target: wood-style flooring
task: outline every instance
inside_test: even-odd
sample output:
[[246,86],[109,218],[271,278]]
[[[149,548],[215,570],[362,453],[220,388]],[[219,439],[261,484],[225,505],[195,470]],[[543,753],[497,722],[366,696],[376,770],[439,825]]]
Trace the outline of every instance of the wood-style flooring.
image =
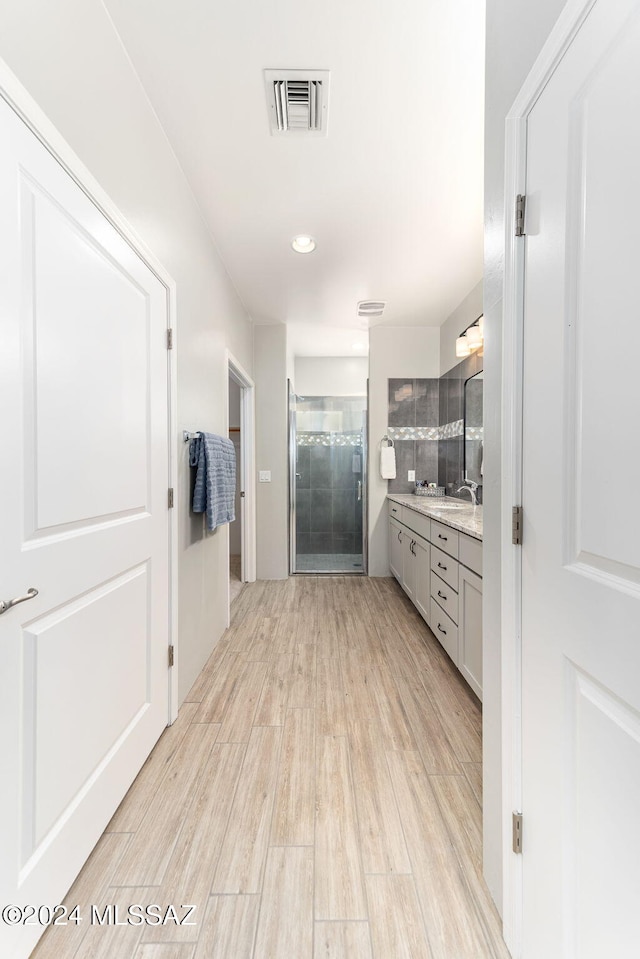
[[117,904],[123,916],[130,903],[177,907],[194,903],[193,925],[60,926],[49,929],[33,954],[34,959],[339,959],[508,959],[499,920],[481,876],[481,710],[478,702],[393,579],[309,576],[247,585],[233,605],[231,628],[221,638],[172,727],[166,730],[117,811],[65,901],[89,915],[89,904]]

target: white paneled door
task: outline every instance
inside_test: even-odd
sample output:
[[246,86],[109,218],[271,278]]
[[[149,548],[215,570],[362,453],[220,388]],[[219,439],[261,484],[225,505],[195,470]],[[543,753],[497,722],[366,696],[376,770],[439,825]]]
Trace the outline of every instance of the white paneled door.
[[[62,898],[167,722],[169,591],[167,320],[166,289],[129,245],[9,107],[0,100],[0,299],[2,342],[0,351],[1,467],[0,600],[8,601],[37,588],[37,596],[0,614],[0,726],[2,743],[0,797],[0,906],[56,905]],[[0,922],[0,956],[26,958],[40,930],[23,922]]]
[[639,476],[640,348],[640,203],[635,187],[640,159],[640,3],[636,0],[596,0],[529,115],[527,135],[527,197],[524,335],[523,558],[522,639],[524,959],[625,959],[639,955],[638,910],[640,902],[640,509],[636,493]]

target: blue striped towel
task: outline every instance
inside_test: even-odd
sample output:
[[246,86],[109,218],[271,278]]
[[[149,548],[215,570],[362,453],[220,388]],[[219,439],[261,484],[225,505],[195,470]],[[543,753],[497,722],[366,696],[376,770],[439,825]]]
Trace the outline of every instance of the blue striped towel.
[[206,512],[207,528],[211,531],[217,527],[235,520],[236,459],[234,445],[229,439],[210,433],[201,434],[190,442],[190,465],[197,467],[193,501],[193,512],[198,513]]

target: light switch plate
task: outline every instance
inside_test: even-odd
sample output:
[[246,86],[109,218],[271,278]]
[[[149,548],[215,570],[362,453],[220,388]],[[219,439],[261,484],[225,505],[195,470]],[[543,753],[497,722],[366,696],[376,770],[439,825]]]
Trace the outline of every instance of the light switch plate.
[[271,483],[271,470],[259,470],[259,483]]
[[407,479],[408,482],[415,482],[415,470],[408,470]]

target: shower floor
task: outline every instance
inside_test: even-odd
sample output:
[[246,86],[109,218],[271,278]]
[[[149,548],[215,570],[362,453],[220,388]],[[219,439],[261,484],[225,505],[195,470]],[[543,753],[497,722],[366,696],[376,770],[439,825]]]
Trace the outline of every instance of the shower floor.
[[332,553],[310,554],[296,554],[296,572],[363,572],[363,559],[362,554],[344,554]]

